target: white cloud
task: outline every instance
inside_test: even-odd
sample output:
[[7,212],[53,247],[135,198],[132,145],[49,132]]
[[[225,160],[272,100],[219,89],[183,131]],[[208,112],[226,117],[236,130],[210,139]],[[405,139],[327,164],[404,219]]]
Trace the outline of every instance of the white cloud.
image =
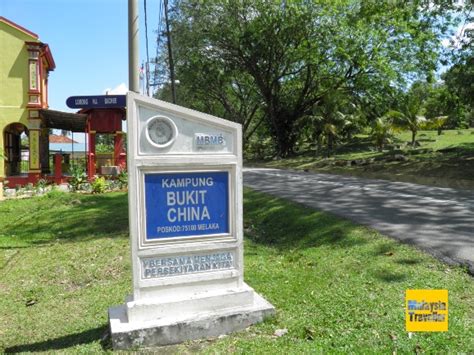
[[110,95],[123,95],[127,93],[128,91],[128,89],[125,83],[122,83],[120,84],[114,88],[108,88],[103,91],[103,94]]

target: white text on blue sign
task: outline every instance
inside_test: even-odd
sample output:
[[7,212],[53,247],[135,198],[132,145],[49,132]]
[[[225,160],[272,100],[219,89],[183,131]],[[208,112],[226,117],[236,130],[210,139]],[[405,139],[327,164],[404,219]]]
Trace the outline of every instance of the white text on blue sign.
[[165,238],[170,237],[228,233],[228,172],[210,172],[208,173],[146,174],[145,177],[146,217],[147,239]]

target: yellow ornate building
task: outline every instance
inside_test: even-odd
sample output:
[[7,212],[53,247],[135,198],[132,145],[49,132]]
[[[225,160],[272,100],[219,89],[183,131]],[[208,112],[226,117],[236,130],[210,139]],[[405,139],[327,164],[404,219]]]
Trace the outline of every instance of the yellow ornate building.
[[[40,109],[48,109],[48,78],[49,72],[55,69],[55,63],[48,45],[39,41],[38,35],[3,17],[0,17],[0,131],[0,181],[6,178],[11,179],[19,178],[23,180],[35,182],[44,168],[49,169],[49,162],[42,162],[40,158],[40,152],[48,149],[48,129],[41,124]],[[22,140],[24,146],[28,146],[29,153],[23,153],[23,160],[27,161],[22,165]]]

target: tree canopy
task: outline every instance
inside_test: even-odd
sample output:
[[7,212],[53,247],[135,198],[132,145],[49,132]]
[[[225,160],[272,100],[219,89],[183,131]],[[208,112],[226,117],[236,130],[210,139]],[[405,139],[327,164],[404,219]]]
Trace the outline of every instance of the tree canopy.
[[241,123],[244,129],[244,136],[247,141],[253,139],[255,134],[270,135],[274,139],[276,154],[283,157],[291,154],[307,123],[313,122],[307,129],[326,134],[329,140],[335,138],[337,130],[343,130],[340,118],[336,120],[335,110],[343,115],[358,113],[369,123],[387,112],[400,94],[406,94],[412,82],[432,80],[441,50],[441,39],[453,20],[450,14],[455,8],[449,4],[437,5],[426,1],[400,2],[385,1],[377,2],[345,0],[337,1],[279,1],[251,0],[236,1],[216,0],[212,1],[178,0],[170,16],[176,75],[179,81],[178,103]]

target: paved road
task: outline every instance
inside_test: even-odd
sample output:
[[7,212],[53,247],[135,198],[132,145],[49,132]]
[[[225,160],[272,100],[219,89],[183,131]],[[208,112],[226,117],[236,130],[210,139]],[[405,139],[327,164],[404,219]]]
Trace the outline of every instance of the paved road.
[[469,267],[471,274],[474,274],[474,191],[466,191],[447,188],[430,187],[416,184],[331,175],[258,168],[244,168],[244,184],[255,189],[285,198],[336,214],[373,228],[386,235],[407,243],[416,245],[448,263],[463,264]]

